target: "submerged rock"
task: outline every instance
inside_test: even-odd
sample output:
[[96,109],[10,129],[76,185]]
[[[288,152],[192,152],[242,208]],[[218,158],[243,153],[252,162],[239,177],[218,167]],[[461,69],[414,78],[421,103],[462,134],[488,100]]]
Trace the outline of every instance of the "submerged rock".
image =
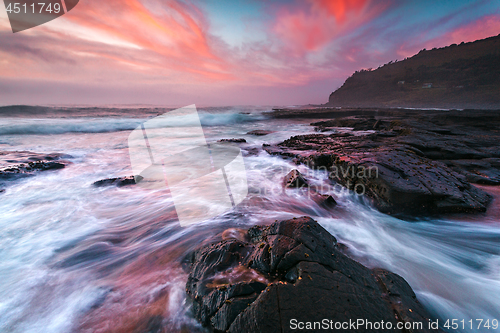
[[221,139],[216,142],[218,142],[222,143],[226,142],[239,143],[246,143],[247,141],[243,138],[233,138],[229,139]]
[[[64,168],[71,162],[65,160],[60,160],[63,158],[69,158],[72,156],[57,153],[47,154],[43,154],[26,151],[0,151],[0,186],[4,186],[9,182],[21,178],[32,176],[42,171],[56,170]],[[0,193],[5,192],[4,188]]]
[[319,205],[324,208],[332,208],[336,206],[337,204],[336,200],[330,195],[325,194],[313,193],[312,192],[311,196],[314,201]]
[[260,130],[254,130],[247,133],[249,135],[264,136],[269,134],[274,133],[274,131]]
[[97,181],[93,183],[93,186],[97,187],[110,186],[114,186],[121,187],[131,185],[136,185],[136,182],[134,176],[129,176],[125,177],[121,177],[105,179]]
[[0,180],[11,180],[23,177],[32,175],[37,172],[41,171],[54,170],[61,169],[65,167],[65,163],[52,161],[46,161],[40,160],[40,161],[24,163],[13,165],[0,169]]
[[258,156],[258,155],[261,151],[261,149],[254,147],[250,147],[252,148],[246,148],[242,149],[242,153],[244,157],[254,156]]
[[0,168],[4,168],[12,165],[27,164],[31,162],[44,161],[52,161],[71,158],[71,156],[69,155],[58,153],[52,153],[46,154],[27,151],[0,151]]
[[63,160],[55,161],[64,155],[53,153],[55,154],[40,154],[29,152],[0,152],[0,193],[5,192],[5,187],[15,180],[33,176],[40,172],[52,170],[57,170],[65,168],[69,161]]
[[[334,323],[362,319],[373,323],[383,321],[395,328],[398,322],[422,322],[425,326],[418,332],[430,332],[426,326],[428,315],[405,280],[396,274],[380,269],[372,270],[349,258],[338,249],[336,239],[315,221],[308,217],[277,222],[267,227],[256,226],[247,231],[247,241],[232,239],[201,247],[190,255],[189,277],[186,286],[187,295],[193,301],[193,313],[196,319],[213,332],[260,332],[264,333],[290,332],[293,319],[302,322],[320,322],[325,318]],[[355,332],[370,332],[374,329],[358,327]],[[403,332],[394,328],[393,332]]]

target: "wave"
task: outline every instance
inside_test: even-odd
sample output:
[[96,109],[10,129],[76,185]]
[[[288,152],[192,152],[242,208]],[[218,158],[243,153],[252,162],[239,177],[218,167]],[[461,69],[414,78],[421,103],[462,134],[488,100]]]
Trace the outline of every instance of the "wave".
[[90,117],[116,117],[139,118],[161,114],[170,110],[173,108],[153,107],[112,107],[90,106],[69,107],[61,106],[39,106],[17,105],[12,105],[10,106],[0,106],[0,117],[13,117],[26,118],[41,117],[45,118]]
[[247,122],[251,122],[264,120],[266,118],[262,114],[248,113],[209,113],[199,112],[200,121],[203,126],[213,126],[228,125]]
[[143,120],[137,119],[114,119],[104,118],[102,119],[28,119],[10,119],[8,120],[4,119],[0,120],[0,135],[31,135],[60,134],[73,132],[90,133],[97,133],[112,132],[128,130],[133,130],[143,122]]
[[[0,118],[0,136],[11,135],[36,135],[59,134],[70,133],[74,132],[79,133],[99,133],[123,131],[133,130],[148,119],[146,118],[125,118],[107,117],[95,118],[82,117],[78,118],[44,118],[40,119],[28,118]],[[256,114],[226,113],[208,113],[200,112],[199,115],[202,126],[222,126],[247,122],[263,120],[263,116]],[[182,119],[168,120],[168,123],[162,122],[161,125],[165,127],[181,127],[185,125]]]

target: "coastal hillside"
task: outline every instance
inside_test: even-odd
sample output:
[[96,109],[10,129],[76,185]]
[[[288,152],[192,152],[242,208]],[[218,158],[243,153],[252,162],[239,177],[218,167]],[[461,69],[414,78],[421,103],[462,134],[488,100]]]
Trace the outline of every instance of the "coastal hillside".
[[500,35],[469,43],[453,44],[443,48],[428,50],[422,50],[412,57],[401,61],[391,62],[373,70],[364,70],[358,71],[348,78],[342,86],[331,94],[327,106],[342,107],[382,107],[453,108],[500,108]]

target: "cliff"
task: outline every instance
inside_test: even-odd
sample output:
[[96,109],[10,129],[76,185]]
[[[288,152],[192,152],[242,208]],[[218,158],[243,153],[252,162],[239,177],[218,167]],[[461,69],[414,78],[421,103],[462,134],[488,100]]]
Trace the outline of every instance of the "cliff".
[[422,50],[417,54],[402,61],[391,62],[373,70],[364,70],[358,71],[348,78],[342,86],[331,94],[327,106],[342,107],[404,107],[427,108],[500,108],[500,35],[469,43],[453,44],[443,48],[428,50]]

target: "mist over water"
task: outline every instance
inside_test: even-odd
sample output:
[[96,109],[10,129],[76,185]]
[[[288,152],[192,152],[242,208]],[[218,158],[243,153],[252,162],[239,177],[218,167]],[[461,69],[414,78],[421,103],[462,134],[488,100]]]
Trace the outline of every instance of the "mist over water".
[[[189,315],[189,307],[184,294],[186,275],[182,268],[183,257],[202,243],[219,239],[221,232],[228,228],[246,229],[252,225],[270,223],[276,220],[308,215],[317,220],[348,248],[348,254],[368,267],[381,267],[399,274],[409,282],[420,300],[436,319],[500,319],[500,227],[498,216],[485,214],[472,217],[429,219],[408,222],[377,212],[361,197],[347,191],[335,191],[325,172],[313,171],[262,151],[244,158],[249,185],[249,194],[246,200],[234,209],[218,217],[182,228],[178,222],[169,190],[148,190],[137,187],[91,187],[92,182],[105,178],[132,175],[127,147],[128,132],[148,119],[164,112],[158,109],[135,109],[120,117],[117,110],[90,109],[60,112],[49,109],[25,117],[2,112],[0,116],[0,150],[48,153],[57,152],[70,155],[72,164],[61,170],[46,172],[10,183],[0,198],[0,332],[104,332],[113,327],[125,332],[145,318],[158,321],[171,332],[187,329],[193,332],[204,331]],[[246,108],[200,109],[200,117],[208,143],[224,138],[245,138],[244,152],[261,147],[263,143],[276,143],[298,134],[313,133],[310,121],[269,120],[261,112],[269,109]],[[326,187],[339,204],[330,210],[320,206],[303,190],[282,191],[282,179],[292,168],[298,168],[316,185]],[[271,130],[275,133],[260,137],[245,134],[256,129]]]

